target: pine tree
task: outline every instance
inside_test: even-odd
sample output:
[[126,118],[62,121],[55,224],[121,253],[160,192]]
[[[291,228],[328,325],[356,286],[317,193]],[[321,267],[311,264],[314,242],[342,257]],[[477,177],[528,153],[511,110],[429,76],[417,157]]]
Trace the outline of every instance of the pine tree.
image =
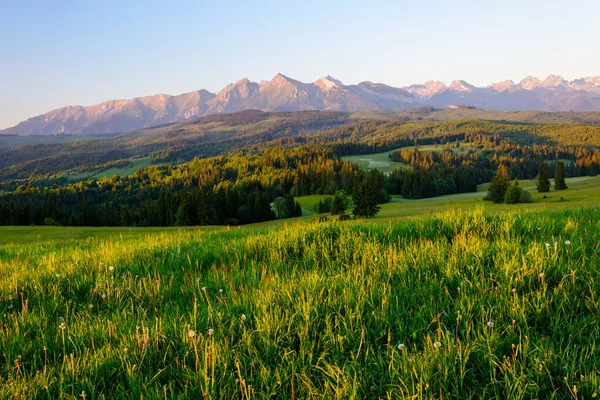
[[374,217],[379,212],[380,208],[377,204],[378,190],[377,184],[376,186],[373,180],[363,179],[357,191],[353,195],[353,199],[355,203],[355,207],[353,213],[355,217],[370,218]]
[[492,180],[489,188],[488,197],[496,203],[500,203],[504,201],[505,195],[508,187],[509,175],[507,167],[503,164],[499,164],[496,174]]
[[563,162],[557,162],[555,170],[555,175],[554,179],[555,183],[555,190],[563,190],[567,189],[566,183],[565,180],[565,166]]
[[548,165],[544,162],[541,163],[539,170],[537,186],[538,192],[543,193],[549,192],[550,188],[550,181],[548,177]]

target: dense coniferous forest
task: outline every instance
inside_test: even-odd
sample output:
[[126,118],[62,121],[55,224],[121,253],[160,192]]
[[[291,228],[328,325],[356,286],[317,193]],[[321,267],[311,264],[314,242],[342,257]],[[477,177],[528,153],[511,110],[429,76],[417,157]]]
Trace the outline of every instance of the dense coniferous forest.
[[[33,186],[20,186],[2,197],[0,204],[0,224],[26,225],[31,224],[52,224],[94,226],[177,226],[223,224],[233,225],[299,216],[303,213],[292,197],[312,194],[333,193],[341,189],[352,192],[354,183],[366,174],[354,164],[341,161],[329,151],[314,146],[287,149],[273,148],[265,150],[262,154],[229,155],[197,160],[178,166],[154,166],[142,169],[127,177],[116,176],[97,180],[80,181],[69,185],[41,188]],[[385,190],[383,173],[372,171],[368,174],[378,183],[371,188],[378,194]],[[283,205],[275,215],[270,203],[275,201]]]

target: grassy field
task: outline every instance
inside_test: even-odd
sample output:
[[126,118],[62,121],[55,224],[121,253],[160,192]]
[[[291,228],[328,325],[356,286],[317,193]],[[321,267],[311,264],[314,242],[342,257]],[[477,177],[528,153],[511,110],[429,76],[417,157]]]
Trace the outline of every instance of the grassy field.
[[99,179],[104,177],[109,178],[115,175],[122,176],[128,176],[143,168],[153,165],[159,165],[157,164],[153,164],[150,157],[139,157],[130,159],[128,165],[121,167],[114,167],[101,170],[93,170],[78,172],[74,172],[66,174],[66,177],[72,181],[76,181],[94,178],[95,179]]
[[[467,212],[448,211],[427,217],[412,217],[397,221],[315,223],[308,218],[264,228],[170,230],[166,232],[143,230],[137,235],[101,235],[94,239],[21,242],[0,246],[0,397],[5,398],[529,398],[591,398],[598,395],[600,257],[600,208],[488,214],[481,207]],[[26,228],[47,236],[59,228]]]
[[[390,161],[389,154],[394,151],[406,149],[413,149],[415,146],[408,146],[380,153],[374,153],[361,155],[347,156],[340,157],[342,160],[350,162],[355,162],[362,167],[366,169],[377,169],[385,173],[393,172],[398,167],[406,167],[407,165],[403,163]],[[433,145],[423,145],[419,147],[419,150],[423,152],[440,152],[444,150],[444,144],[439,143],[437,146]],[[457,148],[453,147],[452,150],[455,153],[459,153],[468,151],[469,142],[460,141],[461,147]],[[454,142],[451,143],[453,146]]]
[[332,195],[310,195],[297,197],[295,199],[302,207],[303,211],[303,215],[311,215],[316,214],[315,208],[319,202],[324,200],[327,198],[332,198]]
[[[461,398],[535,399],[540,398],[596,398],[600,393],[599,354],[600,302],[600,177],[567,178],[568,190],[541,195],[535,189],[535,181],[520,181],[522,187],[532,192],[533,203],[505,205],[481,201],[489,184],[480,185],[477,192],[415,201],[394,197],[373,220],[318,223],[313,215],[240,227],[150,228],[0,227],[0,398],[81,399],[146,398]],[[328,195],[315,195],[296,198],[307,211]]]
[[371,154],[348,156],[341,157],[342,160],[350,162],[355,162],[362,167],[366,169],[377,169],[383,172],[390,172],[394,170],[399,166],[407,166],[403,163],[394,162],[390,160],[389,155],[391,151],[386,152]]

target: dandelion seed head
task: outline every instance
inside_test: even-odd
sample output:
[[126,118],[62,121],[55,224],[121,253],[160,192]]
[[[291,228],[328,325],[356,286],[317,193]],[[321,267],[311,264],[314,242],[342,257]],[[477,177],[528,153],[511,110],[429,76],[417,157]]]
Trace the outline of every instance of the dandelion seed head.
[[221,293],[223,293],[223,289],[219,289],[219,293],[223,294]]
[[434,348],[438,349],[439,348],[443,345],[438,341],[437,341],[433,343]]
[[543,272],[539,274],[539,277],[543,279],[545,276],[545,275]]
[[399,351],[400,350],[404,350],[405,349],[405,345],[402,343],[401,342],[398,346]]
[[241,315],[241,320],[244,321],[247,319],[246,315],[244,314]]
[[494,322],[490,321],[488,323],[487,321],[487,326],[491,328],[493,328],[494,324]]
[[110,266],[109,269],[111,271],[115,270],[114,269],[114,266]]
[[566,240],[565,243],[565,245],[571,245],[571,241],[570,240]]
[[188,337],[191,338],[195,337],[196,334],[194,333],[196,332],[190,329],[188,332]]
[[214,330],[211,328],[209,329],[208,330],[208,335],[211,336],[214,334]]

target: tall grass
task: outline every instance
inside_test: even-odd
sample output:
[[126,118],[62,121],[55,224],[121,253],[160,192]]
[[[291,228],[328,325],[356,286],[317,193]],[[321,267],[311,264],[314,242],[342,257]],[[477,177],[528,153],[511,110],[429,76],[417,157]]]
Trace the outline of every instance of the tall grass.
[[268,231],[174,232],[108,240],[93,240],[4,245],[0,250],[0,396],[4,398],[389,398],[591,398],[599,395],[600,270],[599,266],[600,208],[487,216],[481,210],[444,213],[387,225],[356,222],[302,223]]

